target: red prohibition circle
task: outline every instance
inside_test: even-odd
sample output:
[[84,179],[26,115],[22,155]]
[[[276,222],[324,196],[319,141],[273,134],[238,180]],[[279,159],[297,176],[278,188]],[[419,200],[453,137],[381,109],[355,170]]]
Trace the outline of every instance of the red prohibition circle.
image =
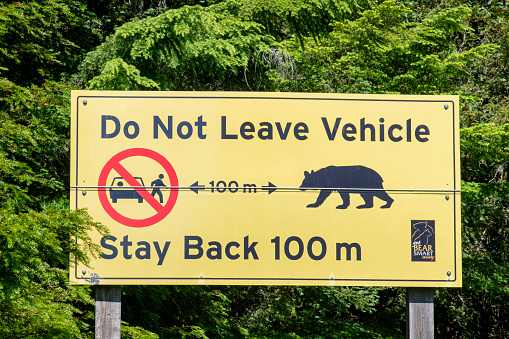
[[156,214],[150,217],[142,219],[135,219],[127,217],[121,214],[113,207],[108,198],[106,193],[107,179],[113,169],[131,186],[140,186],[134,177],[119,163],[124,159],[137,156],[149,158],[155,161],[161,165],[167,173],[169,178],[171,187],[178,187],[178,179],[175,170],[168,160],[160,154],[152,150],[141,148],[133,148],[127,149],[113,156],[104,166],[100,173],[98,183],[99,188],[98,191],[100,202],[104,209],[112,219],[126,226],[139,228],[151,226],[163,220],[172,210],[176,202],[178,194],[178,188],[170,189],[170,195],[166,204],[162,205],[150,194],[146,188],[134,188],[138,194],[156,210]]

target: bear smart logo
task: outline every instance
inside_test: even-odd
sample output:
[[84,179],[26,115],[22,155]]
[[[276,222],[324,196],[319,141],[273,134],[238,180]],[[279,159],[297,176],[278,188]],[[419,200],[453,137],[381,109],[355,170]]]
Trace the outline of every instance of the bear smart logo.
[[435,238],[435,220],[411,220],[411,241],[412,261],[429,261],[434,262],[436,257]]
[[[337,206],[336,209],[346,209],[350,204],[350,194],[355,193],[360,194],[365,203],[356,207],[359,209],[373,208],[373,200],[375,196],[387,203],[380,208],[390,208],[394,200],[385,191],[383,187],[383,179],[377,172],[367,167],[366,166],[329,166],[310,173],[306,171],[304,173],[305,177],[300,188],[302,190],[317,188],[321,189],[316,202],[305,206],[311,208],[319,207],[329,196],[333,191],[337,191],[343,200],[343,204]],[[370,189],[365,191],[361,189]]]

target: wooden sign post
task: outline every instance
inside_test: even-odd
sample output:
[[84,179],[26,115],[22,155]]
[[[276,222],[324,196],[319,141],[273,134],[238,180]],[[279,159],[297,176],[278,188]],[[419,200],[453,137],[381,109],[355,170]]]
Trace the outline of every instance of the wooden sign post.
[[406,337],[410,339],[430,339],[434,338],[434,302],[433,300],[434,288],[406,288],[406,302],[407,306],[406,311]]
[[105,285],[96,285],[96,298],[95,321],[95,339],[121,339],[121,286],[115,285],[111,286]]

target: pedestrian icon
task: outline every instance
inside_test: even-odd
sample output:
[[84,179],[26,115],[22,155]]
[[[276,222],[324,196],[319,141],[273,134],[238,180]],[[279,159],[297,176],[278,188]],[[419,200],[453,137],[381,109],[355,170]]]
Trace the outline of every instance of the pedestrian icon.
[[160,178],[153,181],[152,180],[151,187],[154,187],[152,191],[151,195],[154,196],[157,194],[159,198],[159,202],[162,203],[163,203],[163,196],[160,190],[160,187],[166,187],[162,180],[164,177],[164,175],[160,173],[159,177]]

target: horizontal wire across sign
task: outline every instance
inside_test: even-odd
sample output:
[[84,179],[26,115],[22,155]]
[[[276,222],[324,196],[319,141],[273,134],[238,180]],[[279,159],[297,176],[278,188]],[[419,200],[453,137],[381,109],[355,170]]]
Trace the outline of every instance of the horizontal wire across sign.
[[[461,190],[451,189],[395,189],[373,188],[342,188],[320,187],[274,187],[271,188],[279,191],[284,190],[288,191],[311,190],[321,190],[344,191],[379,191],[402,192],[411,192],[434,193],[440,193],[461,192]],[[161,190],[182,189],[197,190],[195,189],[206,190],[216,190],[226,188],[223,186],[154,186],[131,186],[127,187],[121,186],[70,186],[70,188],[79,189],[103,189],[114,188],[118,190],[127,190],[139,188],[150,189],[156,188]],[[269,187],[258,186],[254,187],[250,187],[251,189],[255,188],[260,189],[264,188],[266,189]]]

